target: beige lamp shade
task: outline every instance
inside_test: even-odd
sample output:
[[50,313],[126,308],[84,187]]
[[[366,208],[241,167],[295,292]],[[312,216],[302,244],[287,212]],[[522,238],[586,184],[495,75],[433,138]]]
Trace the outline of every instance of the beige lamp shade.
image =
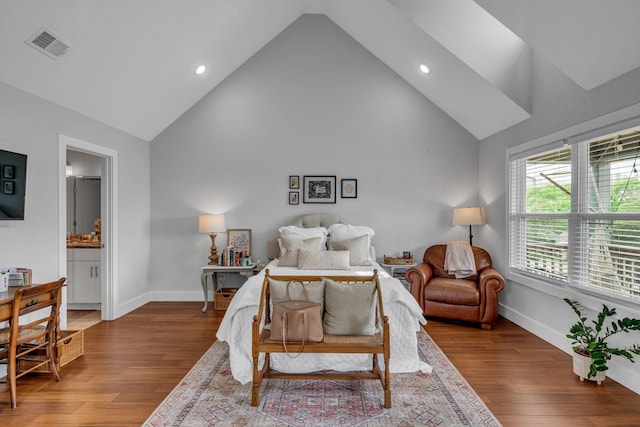
[[199,216],[198,224],[199,232],[202,233],[213,233],[224,232],[226,229],[225,220],[225,216],[222,214],[214,214],[210,215],[203,215]]
[[453,225],[475,225],[486,224],[487,222],[484,208],[480,207],[469,207],[467,208],[454,208],[453,217]]
[[469,242],[471,246],[473,237],[472,232],[472,225],[486,224],[487,222],[484,208],[480,207],[470,207],[466,208],[454,208],[453,217],[453,225],[469,225]]

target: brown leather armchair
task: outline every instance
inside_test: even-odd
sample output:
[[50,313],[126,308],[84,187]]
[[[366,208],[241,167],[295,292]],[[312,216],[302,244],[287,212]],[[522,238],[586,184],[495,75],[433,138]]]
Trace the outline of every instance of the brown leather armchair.
[[411,286],[410,291],[421,307],[424,315],[480,323],[482,329],[490,329],[494,326],[498,313],[498,293],[504,289],[505,282],[500,273],[492,267],[491,257],[487,251],[478,247],[472,247],[477,272],[475,276],[462,279],[457,279],[444,270],[444,264],[446,249],[446,245],[435,245],[430,247],[425,251],[422,263],[407,270],[405,276]]

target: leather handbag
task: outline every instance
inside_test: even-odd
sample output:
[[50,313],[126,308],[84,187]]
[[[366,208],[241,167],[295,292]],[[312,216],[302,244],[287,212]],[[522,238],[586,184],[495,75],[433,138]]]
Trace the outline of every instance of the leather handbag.
[[[285,348],[285,352],[289,353],[287,347],[287,342],[301,342],[300,348],[296,357],[302,352],[305,342],[321,342],[324,338],[322,322],[321,304],[308,301],[308,296],[303,284],[304,295],[307,301],[283,301],[273,305],[273,313],[270,339],[276,341],[282,341]],[[287,299],[289,299],[289,290],[287,285]]]

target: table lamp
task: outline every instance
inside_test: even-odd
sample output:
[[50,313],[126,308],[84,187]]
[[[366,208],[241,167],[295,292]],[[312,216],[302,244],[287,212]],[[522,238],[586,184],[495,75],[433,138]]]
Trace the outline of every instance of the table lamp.
[[469,207],[465,208],[454,208],[453,215],[453,225],[469,225],[469,242],[472,246],[472,225],[486,224],[487,222],[484,208],[480,207]]
[[217,249],[215,245],[216,233],[226,231],[225,218],[223,214],[213,214],[211,215],[203,215],[199,216],[198,223],[200,233],[209,233],[211,240],[211,246],[209,260],[210,260],[209,265],[218,265],[219,261],[219,257],[217,253]]

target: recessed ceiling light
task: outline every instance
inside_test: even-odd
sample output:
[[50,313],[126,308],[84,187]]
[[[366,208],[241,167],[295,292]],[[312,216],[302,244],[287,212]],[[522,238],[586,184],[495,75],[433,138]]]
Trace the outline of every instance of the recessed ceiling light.
[[205,72],[206,68],[206,66],[204,65],[200,65],[195,69],[195,73],[198,75],[203,74]]
[[420,66],[419,67],[422,72],[426,74],[430,73],[430,71],[429,67],[425,64],[420,64]]

